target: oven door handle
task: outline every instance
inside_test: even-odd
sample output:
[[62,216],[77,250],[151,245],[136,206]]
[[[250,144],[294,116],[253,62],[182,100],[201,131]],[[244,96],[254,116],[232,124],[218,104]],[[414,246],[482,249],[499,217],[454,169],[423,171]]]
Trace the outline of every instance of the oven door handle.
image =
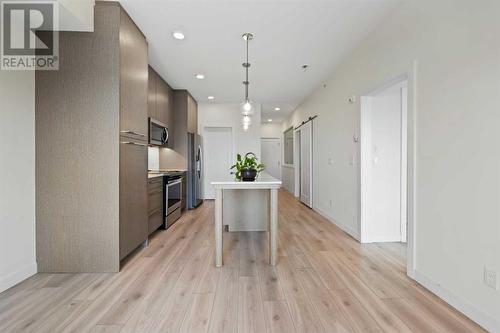
[[183,179],[181,179],[168,183],[167,184],[168,187],[173,186],[179,184],[181,184],[182,180]]

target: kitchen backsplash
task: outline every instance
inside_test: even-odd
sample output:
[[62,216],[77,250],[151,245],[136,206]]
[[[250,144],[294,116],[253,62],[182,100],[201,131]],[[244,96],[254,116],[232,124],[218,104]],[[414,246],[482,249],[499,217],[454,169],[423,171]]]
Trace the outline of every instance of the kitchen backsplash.
[[148,147],[148,169],[151,170],[156,170],[160,169],[159,160],[160,153],[158,147]]
[[162,148],[160,151],[160,167],[163,169],[168,169],[187,170],[187,160],[178,152],[172,149],[166,148]]

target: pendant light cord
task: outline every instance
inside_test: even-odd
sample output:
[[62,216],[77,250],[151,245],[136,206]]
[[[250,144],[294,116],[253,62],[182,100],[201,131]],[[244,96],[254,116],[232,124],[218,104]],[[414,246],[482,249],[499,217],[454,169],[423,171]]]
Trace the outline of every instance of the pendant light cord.
[[245,79],[244,83],[245,87],[245,102],[249,101],[248,100],[249,82],[249,69],[250,65],[249,60],[249,43],[252,38],[253,38],[252,34],[248,33],[247,33],[243,35],[246,42],[246,61],[243,65],[245,68]]
[[245,94],[245,101],[248,101],[248,92],[249,80],[248,76],[249,66],[249,39],[247,36],[246,45],[246,75]]

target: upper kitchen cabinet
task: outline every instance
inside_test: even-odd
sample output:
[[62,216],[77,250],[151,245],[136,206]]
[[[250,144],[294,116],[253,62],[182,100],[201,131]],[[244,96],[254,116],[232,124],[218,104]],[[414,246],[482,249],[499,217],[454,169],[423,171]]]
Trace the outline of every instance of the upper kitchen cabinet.
[[148,116],[166,125],[170,134],[167,147],[173,148],[174,143],[173,132],[174,115],[173,96],[173,90],[151,66],[149,66],[148,75],[149,75],[148,82]]
[[147,103],[148,117],[159,120],[156,113],[156,89],[157,81],[158,81],[156,72],[151,68],[153,67],[148,66],[148,96]]
[[198,106],[196,101],[188,92],[187,94],[187,117],[188,115],[187,124],[187,130],[190,134],[191,133],[197,134],[198,111]]
[[174,108],[176,131],[177,133],[177,127],[179,127],[179,134],[183,135],[189,133],[197,134],[197,129],[198,107],[197,102],[191,95],[187,90],[174,90]]
[[120,260],[146,240],[148,231],[147,182],[147,112],[148,67],[146,39],[118,2],[96,1],[94,8],[94,32],[59,32],[59,71],[35,71],[36,199],[36,239],[38,272],[117,272],[120,267]]
[[168,128],[173,127],[174,118],[173,109],[173,91],[171,87],[158,75],[157,88],[157,111],[160,117],[160,120],[166,124]]
[[130,134],[142,139],[147,139],[148,124],[147,120],[148,80],[148,60],[147,43],[145,37],[125,11],[121,9],[120,14],[120,26],[119,30],[120,50],[120,132],[125,135]]
[[198,110],[196,101],[187,90],[174,90],[173,93],[174,99],[173,118],[174,124],[173,128],[174,140],[174,149],[176,153],[169,155],[169,160],[162,163],[161,159],[159,163],[165,165],[171,168],[187,170],[188,152],[188,133],[197,134],[197,117]]

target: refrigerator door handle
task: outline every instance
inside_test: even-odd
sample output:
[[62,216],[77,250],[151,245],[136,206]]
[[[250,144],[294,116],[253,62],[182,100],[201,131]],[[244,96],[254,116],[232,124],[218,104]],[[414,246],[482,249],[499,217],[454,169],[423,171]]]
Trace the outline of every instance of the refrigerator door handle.
[[197,159],[197,170],[198,178],[201,179],[202,160],[202,155],[201,146],[198,146]]

